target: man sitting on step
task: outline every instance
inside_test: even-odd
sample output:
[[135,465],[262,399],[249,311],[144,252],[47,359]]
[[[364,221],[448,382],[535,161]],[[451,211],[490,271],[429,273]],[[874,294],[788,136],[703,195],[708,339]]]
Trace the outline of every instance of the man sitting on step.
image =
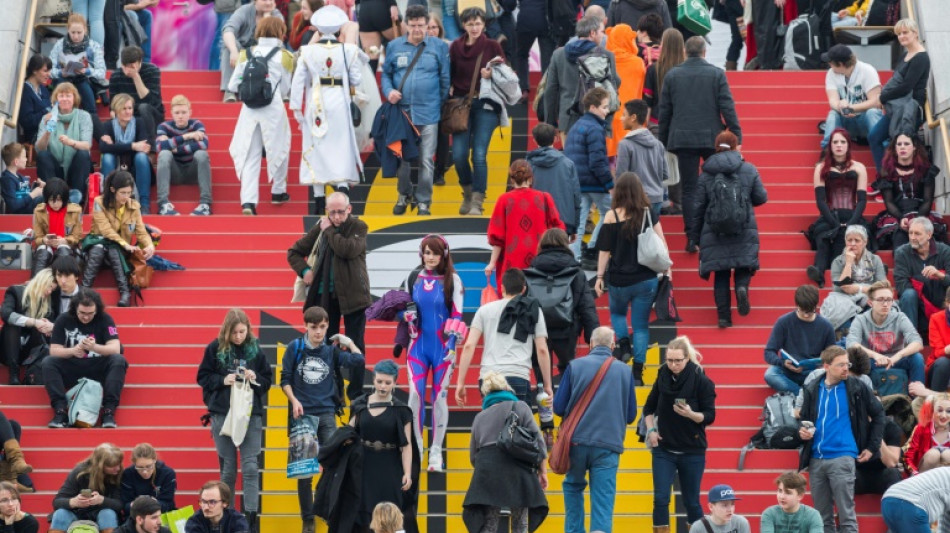
[[102,413],[101,422],[103,428],[116,428],[115,411],[119,404],[128,364],[122,353],[122,349],[115,322],[107,312],[99,294],[90,288],[80,288],[78,294],[71,298],[68,312],[56,318],[50,342],[50,356],[45,359],[43,365],[43,380],[55,414],[47,427],[62,428],[68,424],[66,391],[73,387],[80,378],[92,379],[100,383],[103,389]]
[[150,145],[154,147],[155,142],[157,125],[163,121],[165,111],[161,95],[161,72],[157,66],[144,60],[144,54],[142,49],[134,45],[123,47],[120,58],[121,67],[113,72],[109,80],[109,89],[110,99],[119,94],[129,94],[134,100],[134,113],[137,118],[144,120]]
[[192,111],[190,102],[184,95],[178,94],[171,99],[172,119],[161,123],[157,128],[156,148],[158,152],[157,181],[158,206],[160,215],[179,215],[172,203],[168,201],[170,183],[198,182],[200,193],[199,205],[190,214],[202,216],[211,214],[212,193],[210,157],[208,151],[208,137],[201,121],[191,118]]
[[168,527],[162,525],[161,518],[162,512],[161,505],[155,497],[144,495],[138,497],[132,502],[128,519],[125,523],[115,529],[113,533],[171,533]]
[[785,472],[774,481],[778,488],[777,495],[778,504],[768,508],[762,513],[760,525],[760,533],[824,533],[821,515],[815,509],[801,503],[806,491],[807,482],[804,476],[796,472]]
[[825,121],[824,136],[820,144],[823,149],[828,146],[833,132],[836,128],[845,128],[853,139],[858,138],[867,139],[868,133],[883,116],[880,102],[881,84],[878,72],[873,66],[858,60],[850,48],[840,43],[829,49],[827,53],[822,54],[822,61],[828,62],[830,66],[825,79],[825,91],[831,108]]
[[720,484],[711,488],[708,494],[708,505],[710,513],[692,524],[688,533],[722,532],[727,533],[750,533],[751,529],[748,521],[744,516],[735,514],[735,501],[740,500],[730,485]]
[[826,319],[817,315],[819,292],[817,288],[811,285],[802,285],[795,290],[795,298],[796,310],[781,316],[776,322],[764,350],[765,361],[770,365],[764,376],[766,383],[776,391],[798,393],[810,371],[815,369],[817,364],[816,359],[824,348],[834,344],[836,340],[833,325]]
[[934,229],[933,223],[927,217],[918,217],[911,220],[908,229],[908,243],[897,248],[894,253],[896,295],[899,299],[900,310],[905,314],[919,333],[928,323],[928,314],[924,311],[928,304],[937,310],[942,306],[945,293],[950,284],[950,246],[933,239]]
[[202,486],[199,495],[199,501],[200,509],[188,519],[185,525],[184,533],[248,533],[250,529],[248,521],[242,513],[231,508],[232,502],[232,494],[228,485],[220,481],[209,481]]

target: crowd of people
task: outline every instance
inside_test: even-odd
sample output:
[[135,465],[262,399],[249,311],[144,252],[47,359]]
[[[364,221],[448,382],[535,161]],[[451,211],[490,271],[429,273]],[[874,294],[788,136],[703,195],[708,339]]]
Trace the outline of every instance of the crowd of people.
[[[630,0],[584,6],[583,16],[565,25],[551,7],[527,0],[493,13],[443,2],[441,16],[416,3],[362,2],[303,0],[292,19],[285,0],[214,0],[218,27],[210,60],[220,71],[223,101],[242,103],[230,151],[241,186],[241,212],[256,215],[261,162],[265,152],[272,204],[287,203],[291,129],[286,102],[302,135],[299,183],[309,186],[310,213],[322,217],[286,251],[289,267],[298,275],[305,333],[286,346],[277,383],[288,400],[288,429],[314,419],[323,475],[297,479],[302,531],[312,533],[318,516],[334,531],[418,531],[420,472],[445,473],[450,385],[457,406],[469,406],[468,372],[481,345],[478,385],[482,408],[471,424],[470,461],[474,472],[461,509],[468,530],[492,533],[509,513],[513,532],[535,531],[545,519],[554,413],[571,422],[563,491],[566,532],[585,532],[584,490],[590,493],[590,530],[612,531],[617,474],[628,426],[636,421],[652,457],[654,532],[670,531],[670,496],[677,475],[689,531],[749,531],[748,521],[735,512],[736,491],[722,483],[709,490],[707,515],[699,502],[708,445],[705,429],[716,421],[716,384],[702,371],[702,357],[686,336],[670,340],[644,406],[637,405],[636,387],[644,385],[650,314],[662,279],[673,275],[661,216],[683,215],[687,253],[699,253],[701,278],[712,276],[719,328],[732,327],[732,293],[740,317],[751,313],[750,282],[759,266],[759,236],[754,209],[769,200],[758,169],[742,157],[742,129],[725,73],[705,60],[707,42],[673,21],[668,1]],[[906,54],[887,85],[845,45],[832,46],[824,56],[829,107],[812,182],[820,218],[808,232],[817,253],[806,274],[813,282],[794,291],[795,310],[778,318],[765,349],[765,382],[777,392],[796,394],[802,471],[777,477],[777,505],[762,512],[761,531],[816,532],[823,529],[857,530],[854,493],[883,494],[882,512],[892,532],[919,531],[936,519],[949,528],[947,500],[950,429],[950,332],[947,227],[933,207],[937,169],[917,137],[931,64],[912,20],[900,20],[893,28]],[[28,64],[17,142],[3,148],[2,194],[8,213],[34,214],[34,268],[29,283],[8,287],[4,298],[2,344],[12,383],[43,383],[53,408],[52,429],[75,424],[65,396],[82,378],[102,383],[101,427],[114,429],[128,365],[115,323],[92,284],[103,265],[114,271],[122,307],[132,302],[126,263],[155,254],[141,215],[151,213],[152,174],[157,175],[156,213],[179,215],[169,198],[170,183],[196,181],[201,195],[192,215],[212,214],[209,138],[185,94],[172,97],[166,122],[159,68],[150,62],[148,38],[117,47],[109,22],[119,0],[78,5],[49,57],[34,56]],[[505,80],[517,79],[522,103],[528,96],[528,46],[539,40],[544,77],[538,91],[540,123],[531,131],[538,148],[509,165],[509,190],[495,199],[486,234],[491,256],[484,272],[497,291],[465,327],[462,313],[463,289],[447,238],[434,233],[419,240],[420,263],[402,285],[374,303],[366,263],[367,224],[353,215],[348,193],[361,180],[362,156],[372,137],[386,176],[399,177],[393,215],[431,215],[432,191],[453,164],[459,177],[461,215],[483,215],[488,187],[487,152],[494,131],[507,123]],[[231,309],[196,369],[221,475],[200,488],[199,509],[184,526],[187,533],[259,531],[263,416],[274,375],[245,311]],[[125,470],[123,450],[104,442],[71,471],[53,502],[50,531],[65,532],[75,520],[92,520],[102,531],[161,533],[160,515],[175,508],[175,473],[146,442],[136,446]],[[17,423],[0,414],[0,515],[15,533],[34,533],[37,520],[20,508],[20,493],[33,489]],[[394,321],[397,349],[407,351],[408,404],[394,395],[402,368],[390,359],[376,362],[366,390],[366,320]],[[912,432],[887,419],[876,389],[893,380],[922,407]],[[727,0],[715,10],[733,29],[726,69],[735,69],[741,47],[741,4]],[[139,0],[122,20],[150,33],[152,0]],[[250,397],[246,426],[236,436],[230,417],[236,391]],[[93,147],[101,153],[101,195],[89,198]],[[877,180],[852,156],[855,143],[870,144]],[[607,292],[611,327],[601,326],[593,300]],[[871,222],[865,218],[869,195],[879,195],[886,209]],[[893,285],[876,250],[894,248]],[[81,213],[92,201],[93,229],[83,236]],[[39,177],[32,183],[18,172],[33,158]],[[819,291],[830,268],[834,288],[821,303]],[[855,6],[830,16],[835,23],[864,11]],[[399,134],[405,158],[385,151]],[[584,357],[575,357],[580,334],[591,348]],[[420,168],[414,187],[409,154],[415,152]],[[235,502],[237,471],[243,476],[241,506]],[[337,415],[348,404],[349,422],[337,428]],[[111,118],[101,121],[97,102],[111,107]],[[512,451],[513,445],[534,451],[530,461]],[[398,127],[402,116],[415,135],[390,131]],[[600,214],[586,241],[588,220],[594,208]],[[801,504],[809,482],[814,508]],[[446,125],[461,114],[465,128]],[[596,271],[592,288],[584,271]]]

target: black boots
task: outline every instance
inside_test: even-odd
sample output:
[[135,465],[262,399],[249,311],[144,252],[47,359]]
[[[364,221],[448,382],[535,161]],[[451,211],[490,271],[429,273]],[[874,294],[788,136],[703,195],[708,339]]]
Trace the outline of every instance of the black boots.
[[625,363],[627,363],[633,357],[631,342],[629,337],[619,338],[613,352],[613,356],[617,359]]
[[644,363],[633,362],[633,374],[635,386],[644,386],[643,377]]
[[20,375],[20,366],[12,361],[8,362],[9,374],[9,385],[20,385],[21,383],[19,375]]
[[324,214],[326,202],[326,197],[324,196],[317,197],[313,196],[313,192],[311,192],[311,200],[310,205],[309,214],[315,216],[321,216]]
[[258,512],[252,512],[248,511],[244,513],[249,526],[248,533],[259,533],[259,525],[258,521],[259,519]]
[[731,309],[731,295],[730,288],[728,285],[723,288],[718,286],[714,286],[714,298],[716,306],[718,319],[718,326],[721,328],[727,328],[732,326]]
[[119,307],[129,307],[131,304],[131,295],[128,277],[122,267],[122,259],[120,249],[110,246],[107,250],[107,254],[109,262],[116,280],[117,288],[119,292],[119,299],[117,305]]
[[52,261],[52,254],[46,247],[39,247],[33,255],[33,264],[31,274],[31,278],[34,277],[41,270],[48,267]]
[[101,268],[106,256],[106,251],[103,245],[97,245],[90,248],[87,253],[86,264],[82,279],[82,287],[92,287],[93,283]]

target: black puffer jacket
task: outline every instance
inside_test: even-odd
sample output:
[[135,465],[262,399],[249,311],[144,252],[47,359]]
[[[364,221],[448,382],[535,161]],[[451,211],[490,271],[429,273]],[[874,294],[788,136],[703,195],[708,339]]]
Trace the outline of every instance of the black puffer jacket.
[[662,20],[664,29],[672,28],[670,12],[665,0],[612,0],[607,15],[607,26],[610,27],[622,23],[628,25],[636,31],[640,19],[645,15],[652,13],[659,15]]
[[[714,155],[704,162],[703,171],[699,178],[695,195],[696,203],[692,225],[696,234],[689,237],[700,244],[700,274],[705,280],[714,271],[741,268],[759,269],[759,236],[753,207],[765,204],[767,200],[767,194],[756,168],[751,164],[743,161],[740,153],[736,151],[725,151]],[[731,236],[717,235],[708,225],[704,224],[706,210],[712,196],[711,186],[714,178],[718,173],[738,175],[741,182],[742,193],[749,200],[748,220],[743,231],[739,235]]]
[[567,268],[575,268],[575,276],[572,286],[575,319],[573,330],[567,329],[556,330],[548,328],[548,337],[561,339],[576,337],[583,328],[585,341],[589,343],[592,332],[600,325],[593,294],[583,270],[568,249],[555,248],[542,250],[534,259],[531,264],[532,267],[546,274],[555,274]]

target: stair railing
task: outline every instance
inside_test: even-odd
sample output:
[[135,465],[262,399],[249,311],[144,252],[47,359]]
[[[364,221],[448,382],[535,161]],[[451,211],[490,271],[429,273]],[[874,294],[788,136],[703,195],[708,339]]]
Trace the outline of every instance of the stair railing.
[[36,16],[39,0],[30,0],[30,4],[28,21],[23,38],[24,45],[22,51],[22,55],[14,82],[17,88],[12,108],[12,112],[10,116],[4,119],[4,126],[15,131],[17,128],[17,123],[21,101],[24,88],[24,83],[28,62],[33,53],[32,50],[32,42],[35,31]]

